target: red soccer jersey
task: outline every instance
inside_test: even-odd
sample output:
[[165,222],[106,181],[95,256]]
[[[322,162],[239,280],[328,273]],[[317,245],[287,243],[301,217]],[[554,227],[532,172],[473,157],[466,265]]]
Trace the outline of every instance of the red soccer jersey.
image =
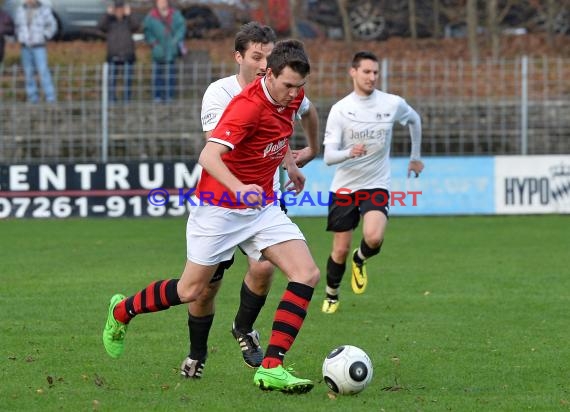
[[[222,159],[230,171],[244,184],[256,184],[262,187],[267,203],[274,202],[273,179],[276,169],[281,163],[289,147],[289,139],[293,132],[295,115],[304,97],[303,89],[288,107],[277,105],[266,91],[263,83],[264,79],[258,79],[233,98],[225,110],[209,140],[229,147],[231,151],[223,155]],[[204,169],[195,192],[202,203],[229,208],[248,208],[247,204],[243,203],[243,194],[239,194],[238,198]]]

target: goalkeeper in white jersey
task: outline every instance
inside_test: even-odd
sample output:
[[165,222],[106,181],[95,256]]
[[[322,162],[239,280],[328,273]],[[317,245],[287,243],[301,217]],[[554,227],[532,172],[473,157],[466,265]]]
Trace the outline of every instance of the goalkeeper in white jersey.
[[420,157],[421,135],[421,119],[417,112],[399,96],[382,92],[376,88],[379,72],[378,58],[372,52],[362,51],[354,55],[350,72],[353,82],[353,91],[332,106],[327,121],[324,140],[324,160],[327,165],[338,165],[330,188],[331,196],[328,213],[327,231],[334,232],[332,250],[327,263],[327,276],[326,295],[322,308],[323,313],[335,313],[339,306],[339,290],[345,270],[354,231],[362,216],[363,224],[363,237],[358,248],[353,251],[351,258],[352,273],[351,284],[353,293],[364,294],[368,281],[366,267],[367,260],[380,253],[388,220],[390,188],[390,148],[394,122],[409,126],[412,143],[408,174],[418,177],[424,167]]

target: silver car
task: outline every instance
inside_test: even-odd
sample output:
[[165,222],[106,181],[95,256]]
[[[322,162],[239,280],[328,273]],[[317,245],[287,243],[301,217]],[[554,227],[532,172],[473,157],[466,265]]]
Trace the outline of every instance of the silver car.
[[[78,36],[82,35],[95,34],[95,28],[100,17],[106,12],[107,0],[38,0],[44,4],[50,6],[57,21],[58,25],[58,30],[56,36],[59,39]],[[5,0],[5,4],[4,8],[13,16],[17,7],[22,4],[22,0]]]
[[[171,3],[181,11],[187,22],[187,36],[193,38],[207,37],[212,33],[226,35],[232,35],[240,24],[250,20],[249,9],[245,0],[171,0]],[[113,0],[38,0],[51,7],[58,23],[58,31],[55,39],[64,39],[88,35],[100,36],[96,29],[97,22],[106,11],[108,5],[113,4]],[[127,0],[131,7],[134,16],[141,21],[153,6],[155,0]],[[4,8],[13,16],[17,7],[21,4],[23,0],[5,0]]]

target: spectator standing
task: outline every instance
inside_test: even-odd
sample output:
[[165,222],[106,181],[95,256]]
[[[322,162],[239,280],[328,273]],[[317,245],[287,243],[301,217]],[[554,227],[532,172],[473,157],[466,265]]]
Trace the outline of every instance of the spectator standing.
[[13,21],[11,17],[6,11],[0,10],[0,64],[3,62],[5,45],[5,41],[4,36],[9,35],[14,35],[14,25]]
[[25,85],[27,98],[28,102],[37,103],[39,100],[38,90],[35,78],[35,71],[39,75],[46,102],[55,102],[56,96],[50,72],[47,63],[47,52],[46,45],[47,41],[53,37],[57,30],[57,23],[50,7],[37,0],[24,0],[22,4],[17,9],[15,15],[15,29],[18,42],[21,44],[21,60],[25,75]]
[[152,48],[152,71],[153,97],[155,102],[168,101],[173,100],[176,84],[176,68],[175,63],[177,59],[183,52],[186,29],[185,20],[180,11],[170,6],[168,0],[155,0],[155,5],[152,10],[148,13],[143,22],[145,40]]
[[127,102],[131,99],[131,90],[134,67],[136,57],[135,44],[131,34],[136,32],[139,26],[138,22],[131,14],[130,6],[122,0],[115,0],[113,5],[109,6],[106,13],[101,19],[98,24],[99,30],[106,34],[107,42],[107,61],[109,65],[109,80],[108,84],[109,98],[112,102],[117,102],[116,88],[117,80],[122,71],[123,83],[123,92],[124,101]]

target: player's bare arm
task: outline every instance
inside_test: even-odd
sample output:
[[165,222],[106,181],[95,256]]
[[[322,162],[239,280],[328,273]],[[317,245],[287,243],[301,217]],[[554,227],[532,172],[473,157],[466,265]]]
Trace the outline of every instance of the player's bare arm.
[[304,166],[318,155],[320,151],[320,145],[318,140],[319,128],[319,122],[317,110],[311,102],[309,108],[301,117],[301,124],[308,142],[308,146],[302,149],[296,150],[292,150],[292,153],[297,165],[300,167]]
[[[263,190],[259,185],[253,184],[244,184],[234,175],[230,171],[220,157],[230,151],[229,147],[219,143],[209,141],[201,152],[199,159],[199,163],[208,173],[222,184],[238,198],[241,196],[248,205],[261,205],[262,195]],[[250,193],[248,196],[244,197],[245,193]]]
[[305,182],[305,177],[297,165],[293,156],[290,147],[287,152],[283,161],[284,166],[287,171],[289,181],[285,184],[286,190],[290,191],[294,191],[296,195],[300,193],[304,188]]

